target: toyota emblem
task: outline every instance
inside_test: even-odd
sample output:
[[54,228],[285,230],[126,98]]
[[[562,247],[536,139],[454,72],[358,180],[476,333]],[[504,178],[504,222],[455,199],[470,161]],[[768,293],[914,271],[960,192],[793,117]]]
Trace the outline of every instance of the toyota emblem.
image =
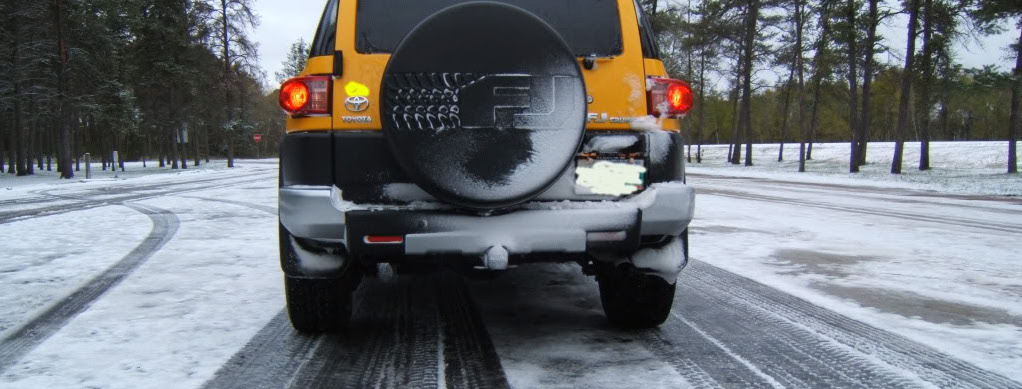
[[361,112],[367,109],[369,105],[369,99],[363,96],[350,96],[345,101],[345,107],[348,111],[355,112]]

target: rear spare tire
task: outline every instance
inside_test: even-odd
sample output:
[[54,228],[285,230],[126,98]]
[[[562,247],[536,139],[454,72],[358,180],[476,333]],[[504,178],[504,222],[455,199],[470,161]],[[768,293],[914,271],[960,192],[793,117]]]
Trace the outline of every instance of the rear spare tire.
[[554,29],[538,17],[518,7],[495,2],[472,2],[449,7],[430,16],[409,32],[390,57],[381,86],[381,111],[382,127],[392,152],[402,168],[419,186],[442,201],[473,209],[491,209],[505,207],[529,200],[550,186],[565,171],[583,139],[586,110],[586,94],[583,78],[574,54]]

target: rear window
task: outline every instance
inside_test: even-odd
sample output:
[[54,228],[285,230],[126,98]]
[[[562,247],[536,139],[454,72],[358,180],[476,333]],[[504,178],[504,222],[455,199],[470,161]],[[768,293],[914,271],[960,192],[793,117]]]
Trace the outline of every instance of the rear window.
[[[621,29],[616,0],[502,0],[501,2],[517,6],[531,12],[551,25],[565,40],[577,56],[608,56],[620,54],[622,49]],[[410,30],[427,17],[444,8],[471,0],[360,0],[358,5],[356,27],[356,50],[361,53],[391,53]]]
[[338,13],[338,0],[329,0],[324,10],[324,13],[319,25],[317,28],[315,37],[311,46],[310,57],[330,55],[333,55],[335,50],[335,39],[336,25]]

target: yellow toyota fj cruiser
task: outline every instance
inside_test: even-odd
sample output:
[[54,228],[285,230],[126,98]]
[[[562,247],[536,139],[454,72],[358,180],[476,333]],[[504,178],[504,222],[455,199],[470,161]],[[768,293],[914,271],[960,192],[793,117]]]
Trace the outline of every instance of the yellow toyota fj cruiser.
[[281,265],[284,270],[287,306],[293,327],[306,333],[344,329],[351,315],[352,295],[363,275],[374,274],[382,263],[398,270],[440,265],[470,272],[499,272],[520,263],[543,261],[577,261],[586,273],[596,275],[605,312],[610,322],[623,327],[652,327],[664,322],[671,309],[677,276],[687,262],[687,227],[693,216],[694,192],[685,182],[679,118],[692,108],[692,92],[686,83],[668,78],[649,24],[635,0],[330,0],[325,7],[304,73],[280,86],[280,103],[288,115],[280,156],[279,208]]

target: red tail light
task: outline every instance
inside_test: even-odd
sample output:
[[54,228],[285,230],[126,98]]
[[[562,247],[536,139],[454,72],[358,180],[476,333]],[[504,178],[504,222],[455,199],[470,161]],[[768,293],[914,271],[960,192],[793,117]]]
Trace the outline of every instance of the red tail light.
[[300,116],[316,114],[330,114],[330,93],[331,77],[325,76],[295,77],[283,83],[280,89],[279,98],[280,106],[292,116]]
[[656,78],[650,77],[647,81],[649,85],[647,94],[648,114],[658,117],[676,117],[686,113],[693,107],[693,97],[691,89],[688,84],[682,81],[678,80],[663,78]]

